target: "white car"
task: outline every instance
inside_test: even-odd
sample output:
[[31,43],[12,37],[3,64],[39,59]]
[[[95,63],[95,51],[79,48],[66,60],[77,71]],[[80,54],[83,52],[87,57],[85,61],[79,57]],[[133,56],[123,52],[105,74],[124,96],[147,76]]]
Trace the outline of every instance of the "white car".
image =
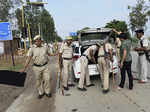
[[[100,42],[105,41],[109,38],[109,34],[111,33],[111,29],[105,28],[98,28],[96,29],[92,29],[82,30],[78,35],[79,40],[74,42],[73,43],[73,59],[74,57],[73,69],[75,77],[76,78],[80,78],[81,71],[80,68],[80,58],[83,52],[90,46],[96,44],[96,42]],[[100,74],[99,71],[99,65],[97,63],[97,58],[98,52],[95,53],[96,64],[91,62],[89,62],[88,67],[89,71],[89,75],[91,76],[95,75],[99,75]],[[110,61],[110,72],[117,73],[118,71],[118,61],[115,55],[113,55],[113,65]]]

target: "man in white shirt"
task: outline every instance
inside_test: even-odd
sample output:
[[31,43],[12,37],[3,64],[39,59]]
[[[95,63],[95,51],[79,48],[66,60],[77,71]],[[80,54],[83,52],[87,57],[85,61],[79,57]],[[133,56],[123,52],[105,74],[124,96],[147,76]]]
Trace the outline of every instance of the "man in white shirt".
[[140,83],[146,83],[147,81],[147,70],[148,72],[147,67],[147,62],[145,53],[145,49],[146,51],[148,47],[148,42],[149,42],[147,38],[145,37],[144,36],[144,30],[143,29],[139,29],[135,31],[138,39],[139,39],[138,43],[138,47],[137,47],[133,50],[137,51],[138,55],[139,55],[138,58],[138,65],[137,63],[138,67],[137,65],[138,69],[137,67],[138,73],[139,84]]

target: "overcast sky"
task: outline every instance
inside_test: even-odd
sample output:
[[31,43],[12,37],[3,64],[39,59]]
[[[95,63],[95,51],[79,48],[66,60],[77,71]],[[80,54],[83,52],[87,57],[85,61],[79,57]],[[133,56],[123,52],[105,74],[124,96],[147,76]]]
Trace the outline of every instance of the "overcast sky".
[[45,5],[47,10],[49,11],[52,16],[54,20],[56,29],[58,33],[61,37],[65,38],[65,36],[69,35],[69,32],[75,32],[85,27],[95,28],[96,27],[102,27],[106,25],[106,24],[114,19],[121,20],[123,20],[129,23],[129,14],[128,5],[132,5],[131,6],[135,5],[136,0],[44,0],[48,2],[49,3]]

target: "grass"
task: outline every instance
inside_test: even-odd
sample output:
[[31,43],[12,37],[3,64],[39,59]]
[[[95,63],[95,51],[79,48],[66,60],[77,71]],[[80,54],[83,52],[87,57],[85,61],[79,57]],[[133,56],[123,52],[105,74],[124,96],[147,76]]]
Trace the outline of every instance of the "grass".
[[15,66],[13,66],[12,62],[11,57],[6,57],[8,58],[4,58],[2,59],[1,57],[0,62],[0,70],[6,70],[17,71],[21,71],[19,70],[23,69],[25,61],[25,58],[23,57],[16,57],[14,58]]
[[24,65],[23,64],[19,64],[21,65],[11,66],[7,67],[7,70],[14,71],[21,71],[19,70],[23,69]]

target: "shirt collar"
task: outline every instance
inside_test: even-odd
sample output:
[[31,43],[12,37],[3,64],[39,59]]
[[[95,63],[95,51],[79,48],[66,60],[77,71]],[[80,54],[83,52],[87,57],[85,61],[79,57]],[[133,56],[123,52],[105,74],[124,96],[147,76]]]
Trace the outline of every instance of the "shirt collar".
[[144,35],[139,39],[142,40],[144,39]]
[[[39,47],[37,45],[33,45],[37,48]],[[42,48],[44,45],[41,45]]]
[[71,47],[71,43],[70,46],[68,46],[66,42],[65,41],[65,46],[66,46]]

